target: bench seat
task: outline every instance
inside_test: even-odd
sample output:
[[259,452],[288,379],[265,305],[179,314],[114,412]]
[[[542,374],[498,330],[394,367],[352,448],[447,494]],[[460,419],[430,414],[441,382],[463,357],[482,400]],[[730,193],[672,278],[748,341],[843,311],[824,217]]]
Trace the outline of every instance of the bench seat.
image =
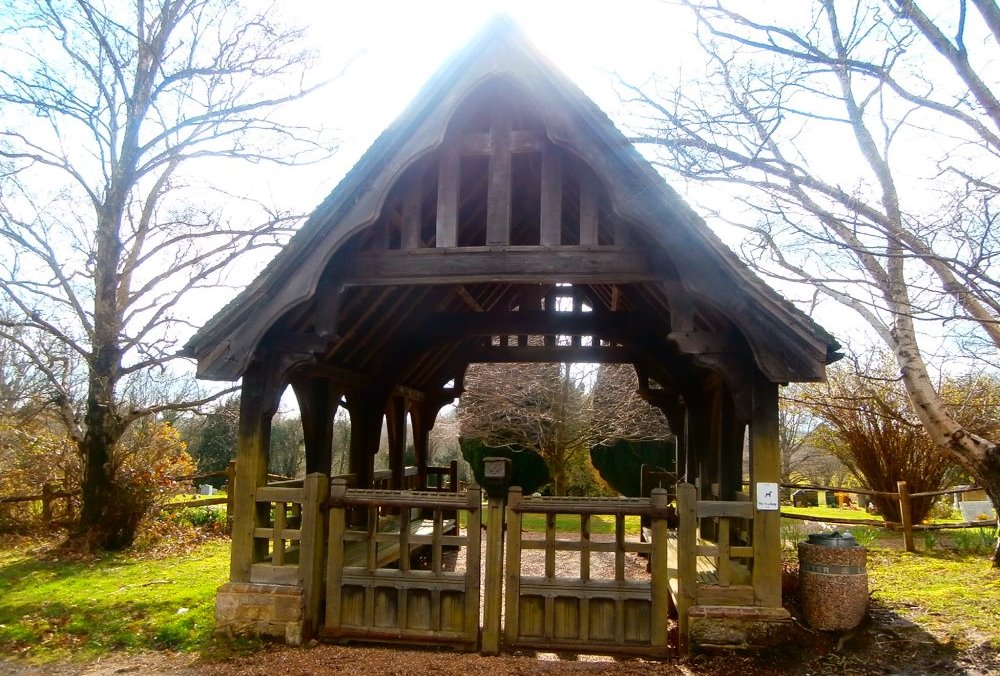
[[[380,530],[379,534],[397,534],[397,538],[393,541],[376,543],[375,568],[382,568],[398,561],[400,557],[400,545],[398,539],[398,524],[394,530]],[[343,563],[343,567],[367,567],[368,555],[366,541],[353,541],[345,543]],[[409,522],[409,533],[411,537],[428,538],[432,537],[434,532],[434,519],[414,519]],[[443,519],[442,524],[442,535],[447,535],[454,532],[457,526],[455,519]],[[411,555],[416,553],[420,550],[430,546],[427,542],[414,543],[410,542]]]

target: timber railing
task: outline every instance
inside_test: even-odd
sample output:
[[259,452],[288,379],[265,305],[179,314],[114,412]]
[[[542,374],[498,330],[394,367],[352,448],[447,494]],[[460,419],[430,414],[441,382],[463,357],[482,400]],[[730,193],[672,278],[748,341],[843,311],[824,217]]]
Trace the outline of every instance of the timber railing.
[[[71,499],[82,495],[80,490],[67,491],[58,489],[50,483],[45,483],[38,494],[6,496],[0,496],[0,505],[41,502],[41,518],[43,527],[48,528],[54,524],[70,520],[72,505]],[[231,522],[233,511],[233,491],[228,489],[226,496],[208,497],[167,503],[157,507],[161,511],[170,511],[190,508],[226,504],[227,524]],[[226,478],[226,487],[232,487],[235,474],[235,461],[231,461],[225,470],[199,474],[170,477],[170,480],[178,483],[193,482],[216,478]],[[55,500],[67,500],[65,511],[68,516],[64,519],[53,519]],[[281,481],[289,479],[283,475],[268,474],[268,481]]]
[[856,495],[883,496],[899,502],[901,522],[871,519],[855,519],[797,514],[781,511],[782,518],[813,521],[843,525],[874,527],[881,527],[893,531],[903,531],[905,551],[914,552],[915,548],[913,533],[917,531],[926,531],[990,527],[996,525],[996,521],[971,521],[952,523],[918,524],[913,523],[911,505],[912,499],[983,491],[980,487],[972,486],[956,487],[934,491],[910,493],[906,481],[898,481],[896,492],[882,491],[866,488],[846,488],[806,484],[784,483],[778,484],[783,488],[797,490],[813,490]]

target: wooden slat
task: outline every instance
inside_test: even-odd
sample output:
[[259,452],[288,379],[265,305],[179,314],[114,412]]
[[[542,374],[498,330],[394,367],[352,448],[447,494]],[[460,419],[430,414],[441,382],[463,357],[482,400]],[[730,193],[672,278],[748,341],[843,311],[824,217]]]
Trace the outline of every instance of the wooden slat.
[[522,498],[520,487],[511,488],[508,497],[507,512],[506,516],[508,532],[507,552],[505,570],[505,585],[504,638],[506,644],[513,645],[517,642],[520,632],[519,600],[521,595],[521,577],[520,573],[522,534],[522,518],[521,513],[517,508]]
[[421,233],[422,181],[417,177],[408,188],[402,203],[402,215],[403,221],[402,225],[401,248],[407,250],[420,248],[423,244],[420,237]]
[[[254,537],[269,540],[276,537],[276,529],[268,527],[259,527],[254,529]],[[301,540],[302,536],[301,530],[297,529],[291,529],[285,528],[281,533],[281,537],[286,540]]]
[[457,146],[447,140],[441,149],[439,168],[436,231],[436,247],[443,248],[457,247],[458,208],[460,183],[460,157]]
[[366,252],[358,255],[353,271],[344,281],[345,286],[381,286],[407,284],[465,284],[503,282],[548,283],[564,282],[575,283],[634,283],[654,281],[661,274],[650,261],[647,251],[632,249],[623,250],[614,247],[584,248],[576,246],[544,247],[527,246],[493,247],[463,247],[456,249],[453,242],[450,249],[428,248],[405,251]]
[[589,170],[584,170],[580,178],[580,244],[584,246],[596,246],[598,242],[598,197],[596,179]]
[[549,145],[542,154],[541,171],[541,193],[540,242],[541,246],[558,246],[561,240],[562,204],[562,154],[559,148],[553,145]]
[[486,241],[487,245],[505,245],[510,242],[512,158],[511,149],[511,119],[509,111],[504,108],[494,108],[491,115],[491,122],[493,138],[493,145],[489,168],[489,181],[487,199],[487,210]]
[[256,563],[251,565],[250,574],[250,582],[261,584],[288,585],[297,585],[299,573],[298,566],[278,566],[265,563]]
[[303,501],[304,493],[302,488],[278,488],[267,486],[262,486],[257,488],[255,495],[257,502],[273,502],[300,503]]
[[697,502],[697,516],[700,518],[722,517],[729,518],[741,518],[750,519],[754,517],[754,505],[748,502],[724,501],[706,501],[702,500]]

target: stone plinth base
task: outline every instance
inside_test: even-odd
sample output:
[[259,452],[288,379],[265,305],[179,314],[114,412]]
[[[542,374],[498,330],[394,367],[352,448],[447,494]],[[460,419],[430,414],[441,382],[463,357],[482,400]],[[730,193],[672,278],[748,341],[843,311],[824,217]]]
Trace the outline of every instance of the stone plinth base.
[[217,591],[215,613],[216,630],[232,634],[275,637],[291,645],[302,644],[305,614],[304,591],[301,587],[280,585],[229,582],[219,587]]
[[689,640],[692,648],[706,648],[719,647],[732,648],[763,647],[777,645],[788,640],[792,626],[790,615],[784,608],[767,608],[736,606],[695,606],[689,609]]

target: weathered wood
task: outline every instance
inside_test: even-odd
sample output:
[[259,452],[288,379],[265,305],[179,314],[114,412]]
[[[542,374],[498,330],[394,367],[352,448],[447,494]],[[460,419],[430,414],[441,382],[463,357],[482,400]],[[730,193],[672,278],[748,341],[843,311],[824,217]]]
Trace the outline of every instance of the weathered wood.
[[[778,394],[777,385],[768,381],[758,372],[753,381],[753,416],[750,430],[751,452],[751,502],[756,505],[756,487],[761,482],[779,483],[780,479],[780,454],[778,446]],[[755,551],[753,573],[753,585],[756,597],[755,604],[760,606],[781,608],[780,514],[779,510],[765,511],[755,509],[753,524],[753,544]]]
[[750,519],[754,518],[754,506],[749,502],[717,501],[699,500],[697,504],[697,514],[699,518],[725,517],[726,518],[741,518]]
[[391,478],[390,489],[399,490],[403,488],[403,474],[405,463],[404,456],[406,441],[406,430],[407,402],[404,397],[393,396],[389,398],[385,413],[385,424],[387,435]]
[[[519,635],[520,617],[518,610],[520,592],[521,526],[521,515],[519,509],[522,493],[521,487],[512,487],[508,493],[507,529],[509,534],[505,569],[506,589],[504,619],[504,636],[506,644],[513,645],[517,640]],[[491,593],[488,586],[487,594]]]
[[[342,597],[341,593],[342,575],[344,567],[344,535],[346,528],[346,511],[342,509],[330,509],[328,520],[326,589],[326,611],[324,625],[327,629],[335,629],[341,625],[341,607]],[[347,489],[347,482],[343,479],[333,479],[331,487],[331,500],[341,500],[345,497]]]
[[691,483],[682,483],[677,485],[678,516],[679,520],[677,542],[677,592],[675,602],[678,613],[678,638],[682,652],[687,651],[689,636],[688,612],[696,600],[697,570],[697,557],[695,551],[697,540],[697,490]]
[[585,169],[580,177],[580,222],[579,243],[584,246],[596,246],[598,242],[598,188],[596,178],[589,169]]
[[299,376],[291,378],[291,384],[299,407],[303,429],[303,439],[305,446],[306,473],[318,472],[329,476],[332,466],[333,423],[340,397],[333,383],[327,378],[307,378]]
[[520,246],[500,247],[425,248],[408,251],[389,251],[360,254],[344,285],[351,286],[379,286],[409,284],[463,284],[509,282],[534,283],[589,283],[635,283],[652,281],[659,275],[645,251],[612,247],[593,248],[572,246],[548,247]]
[[230,572],[230,580],[234,582],[250,582],[251,565],[264,559],[266,555],[266,542],[254,538],[254,530],[261,525],[264,519],[258,503],[256,492],[266,482],[270,433],[270,421],[277,403],[276,364],[264,365],[256,361],[244,375],[240,405],[240,420],[237,443],[236,476],[230,489],[234,494],[234,510]]
[[489,178],[487,198],[486,231],[486,245],[505,245],[510,242],[512,178],[511,127],[511,118],[509,110],[505,107],[494,107],[491,112],[491,132],[493,140],[489,164]]
[[299,584],[299,572],[296,566],[275,565],[268,563],[255,563],[251,565],[248,577],[249,582],[257,584],[265,584],[291,586]]
[[[651,584],[651,614],[650,642],[653,647],[666,647],[668,642],[667,619],[669,612],[669,574],[666,542],[669,532],[667,519],[661,516],[651,519],[651,543],[650,562]],[[665,513],[669,506],[669,502],[672,497],[664,488],[653,488],[651,492],[651,501],[654,512]]]
[[[489,497],[487,504],[487,531],[484,611],[481,652],[485,655],[495,655],[499,653],[501,632],[501,614],[503,594],[504,520],[504,498]],[[520,487],[513,487],[507,500],[516,499],[515,494],[520,492]]]
[[329,476],[322,473],[312,473],[305,476],[301,531],[302,535],[299,568],[299,580],[304,589],[304,598],[305,614],[303,630],[306,637],[311,637],[320,626],[320,606],[325,594],[323,587],[324,571],[324,561],[327,548],[325,538],[327,530],[321,506],[329,494]]
[[901,520],[904,537],[904,547],[907,552],[915,552],[915,547],[913,533],[912,513],[911,502],[907,484],[905,481],[897,481],[897,487],[899,498]]
[[540,241],[541,246],[558,246],[561,241],[562,215],[562,191],[563,187],[562,162],[562,152],[557,146],[549,145],[543,152],[541,158],[541,184]]
[[402,219],[401,248],[405,250],[417,249],[423,246],[421,238],[423,188],[421,176],[415,176],[407,189],[402,202]]
[[304,497],[304,493],[302,488],[288,487],[279,487],[268,485],[257,488],[256,497],[257,502],[262,503],[274,502],[301,503]]
[[460,183],[460,157],[457,146],[449,140],[442,145],[440,153],[436,230],[436,247],[443,248],[457,247],[458,210]]
[[[668,512],[665,499],[654,507],[649,499],[583,499],[521,496],[518,490],[513,489],[508,495],[508,540],[507,544],[504,631],[505,644],[512,649],[531,649],[544,643],[547,650],[580,650],[616,653],[662,654],[666,643],[666,615],[668,600],[665,581],[655,597],[652,582],[624,579],[623,563],[625,551],[653,555],[650,543],[626,542],[624,534],[624,518],[629,514]],[[615,514],[616,534],[613,542],[594,542],[590,540],[590,514],[596,503],[601,503],[595,513]],[[589,569],[589,555],[593,551],[610,552],[616,557],[616,579],[591,579]],[[543,513],[547,516],[545,537],[541,539],[523,537],[522,513]],[[522,551],[544,549],[545,570],[541,576],[521,575]],[[563,577],[555,566],[555,555],[560,552],[580,552],[580,577]],[[580,539],[575,541],[562,534],[557,538],[555,525],[558,514],[580,514]],[[662,612],[657,616],[653,611],[654,604]]]

